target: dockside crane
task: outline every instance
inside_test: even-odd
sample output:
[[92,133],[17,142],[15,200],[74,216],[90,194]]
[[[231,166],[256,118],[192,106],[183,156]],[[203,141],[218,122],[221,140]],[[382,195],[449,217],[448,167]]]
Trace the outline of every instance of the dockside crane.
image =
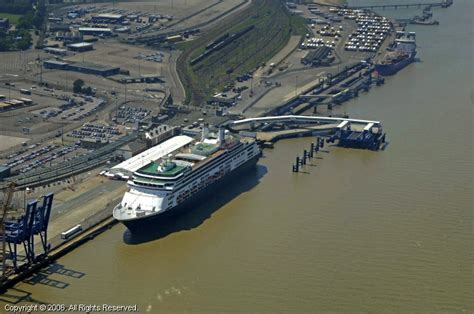
[[4,191],[4,195],[2,203],[0,210],[0,235],[2,243],[1,248],[0,256],[2,265],[0,280],[3,280],[6,274],[6,258],[7,260],[6,251],[6,235],[5,220],[10,209],[11,204],[16,185],[14,182],[10,182],[6,187]]

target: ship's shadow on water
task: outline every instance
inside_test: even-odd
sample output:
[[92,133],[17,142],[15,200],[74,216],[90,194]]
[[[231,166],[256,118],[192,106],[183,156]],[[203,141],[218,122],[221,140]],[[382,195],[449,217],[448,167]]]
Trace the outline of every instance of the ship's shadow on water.
[[208,198],[197,204],[195,208],[164,220],[150,226],[145,227],[138,233],[131,233],[128,229],[124,232],[123,239],[126,244],[135,245],[152,241],[163,238],[173,233],[185,230],[190,230],[199,226],[206,220],[210,218],[212,214],[231,201],[243,193],[251,190],[259,183],[261,179],[267,172],[267,168],[262,165],[257,165],[254,169],[250,169],[242,174],[235,175],[230,182],[215,189]]

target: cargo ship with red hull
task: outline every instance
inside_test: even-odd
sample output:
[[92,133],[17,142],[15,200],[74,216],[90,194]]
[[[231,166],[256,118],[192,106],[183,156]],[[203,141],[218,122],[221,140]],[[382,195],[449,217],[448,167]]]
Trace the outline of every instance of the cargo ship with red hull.
[[395,40],[396,45],[394,51],[390,52],[379,62],[375,64],[375,69],[380,75],[385,76],[393,75],[411,63],[415,61],[415,57],[417,52],[416,47],[415,34],[411,32],[407,34],[402,37]]

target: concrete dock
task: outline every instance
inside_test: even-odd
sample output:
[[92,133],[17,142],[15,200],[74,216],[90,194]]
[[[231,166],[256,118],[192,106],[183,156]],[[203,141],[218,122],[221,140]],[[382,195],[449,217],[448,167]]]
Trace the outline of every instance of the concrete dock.
[[267,142],[274,142],[281,139],[308,136],[324,135],[328,135],[334,133],[337,129],[337,124],[326,124],[322,125],[304,127],[292,129],[277,131],[261,132],[257,132],[257,137],[256,137],[258,141]]
[[[23,280],[41,268],[51,263],[84,242],[92,238],[97,234],[105,230],[116,222],[112,217],[112,209],[119,201],[126,189],[126,184],[122,181],[109,180],[96,175],[93,175],[76,186],[72,189],[65,187],[56,193],[56,200],[53,204],[53,210],[48,230],[50,240],[51,250],[37,262],[21,267],[21,272],[15,273],[12,268],[7,268],[5,279],[0,284],[0,290],[6,289]],[[62,239],[61,233],[79,224],[82,226],[82,231],[68,239]],[[24,251],[19,249],[19,255],[24,255]],[[35,245],[40,244],[36,240]]]

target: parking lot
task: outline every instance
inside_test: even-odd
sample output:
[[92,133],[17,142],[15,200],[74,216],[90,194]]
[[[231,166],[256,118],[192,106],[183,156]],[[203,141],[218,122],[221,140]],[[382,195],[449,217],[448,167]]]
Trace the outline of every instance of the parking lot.
[[68,159],[87,151],[80,149],[79,145],[70,145],[62,146],[59,144],[39,144],[39,143],[23,147],[15,152],[7,156],[7,158],[2,161],[2,165],[5,166],[10,167],[13,173],[22,173],[45,166],[49,166]]
[[130,123],[134,123],[143,121],[148,117],[150,116],[152,112],[151,110],[140,107],[121,106],[116,112],[113,119],[114,122],[122,124]]
[[103,125],[94,124],[86,123],[82,127],[67,134],[66,133],[66,137],[80,139],[103,140],[112,140],[119,137],[123,133],[118,129],[120,128]]

